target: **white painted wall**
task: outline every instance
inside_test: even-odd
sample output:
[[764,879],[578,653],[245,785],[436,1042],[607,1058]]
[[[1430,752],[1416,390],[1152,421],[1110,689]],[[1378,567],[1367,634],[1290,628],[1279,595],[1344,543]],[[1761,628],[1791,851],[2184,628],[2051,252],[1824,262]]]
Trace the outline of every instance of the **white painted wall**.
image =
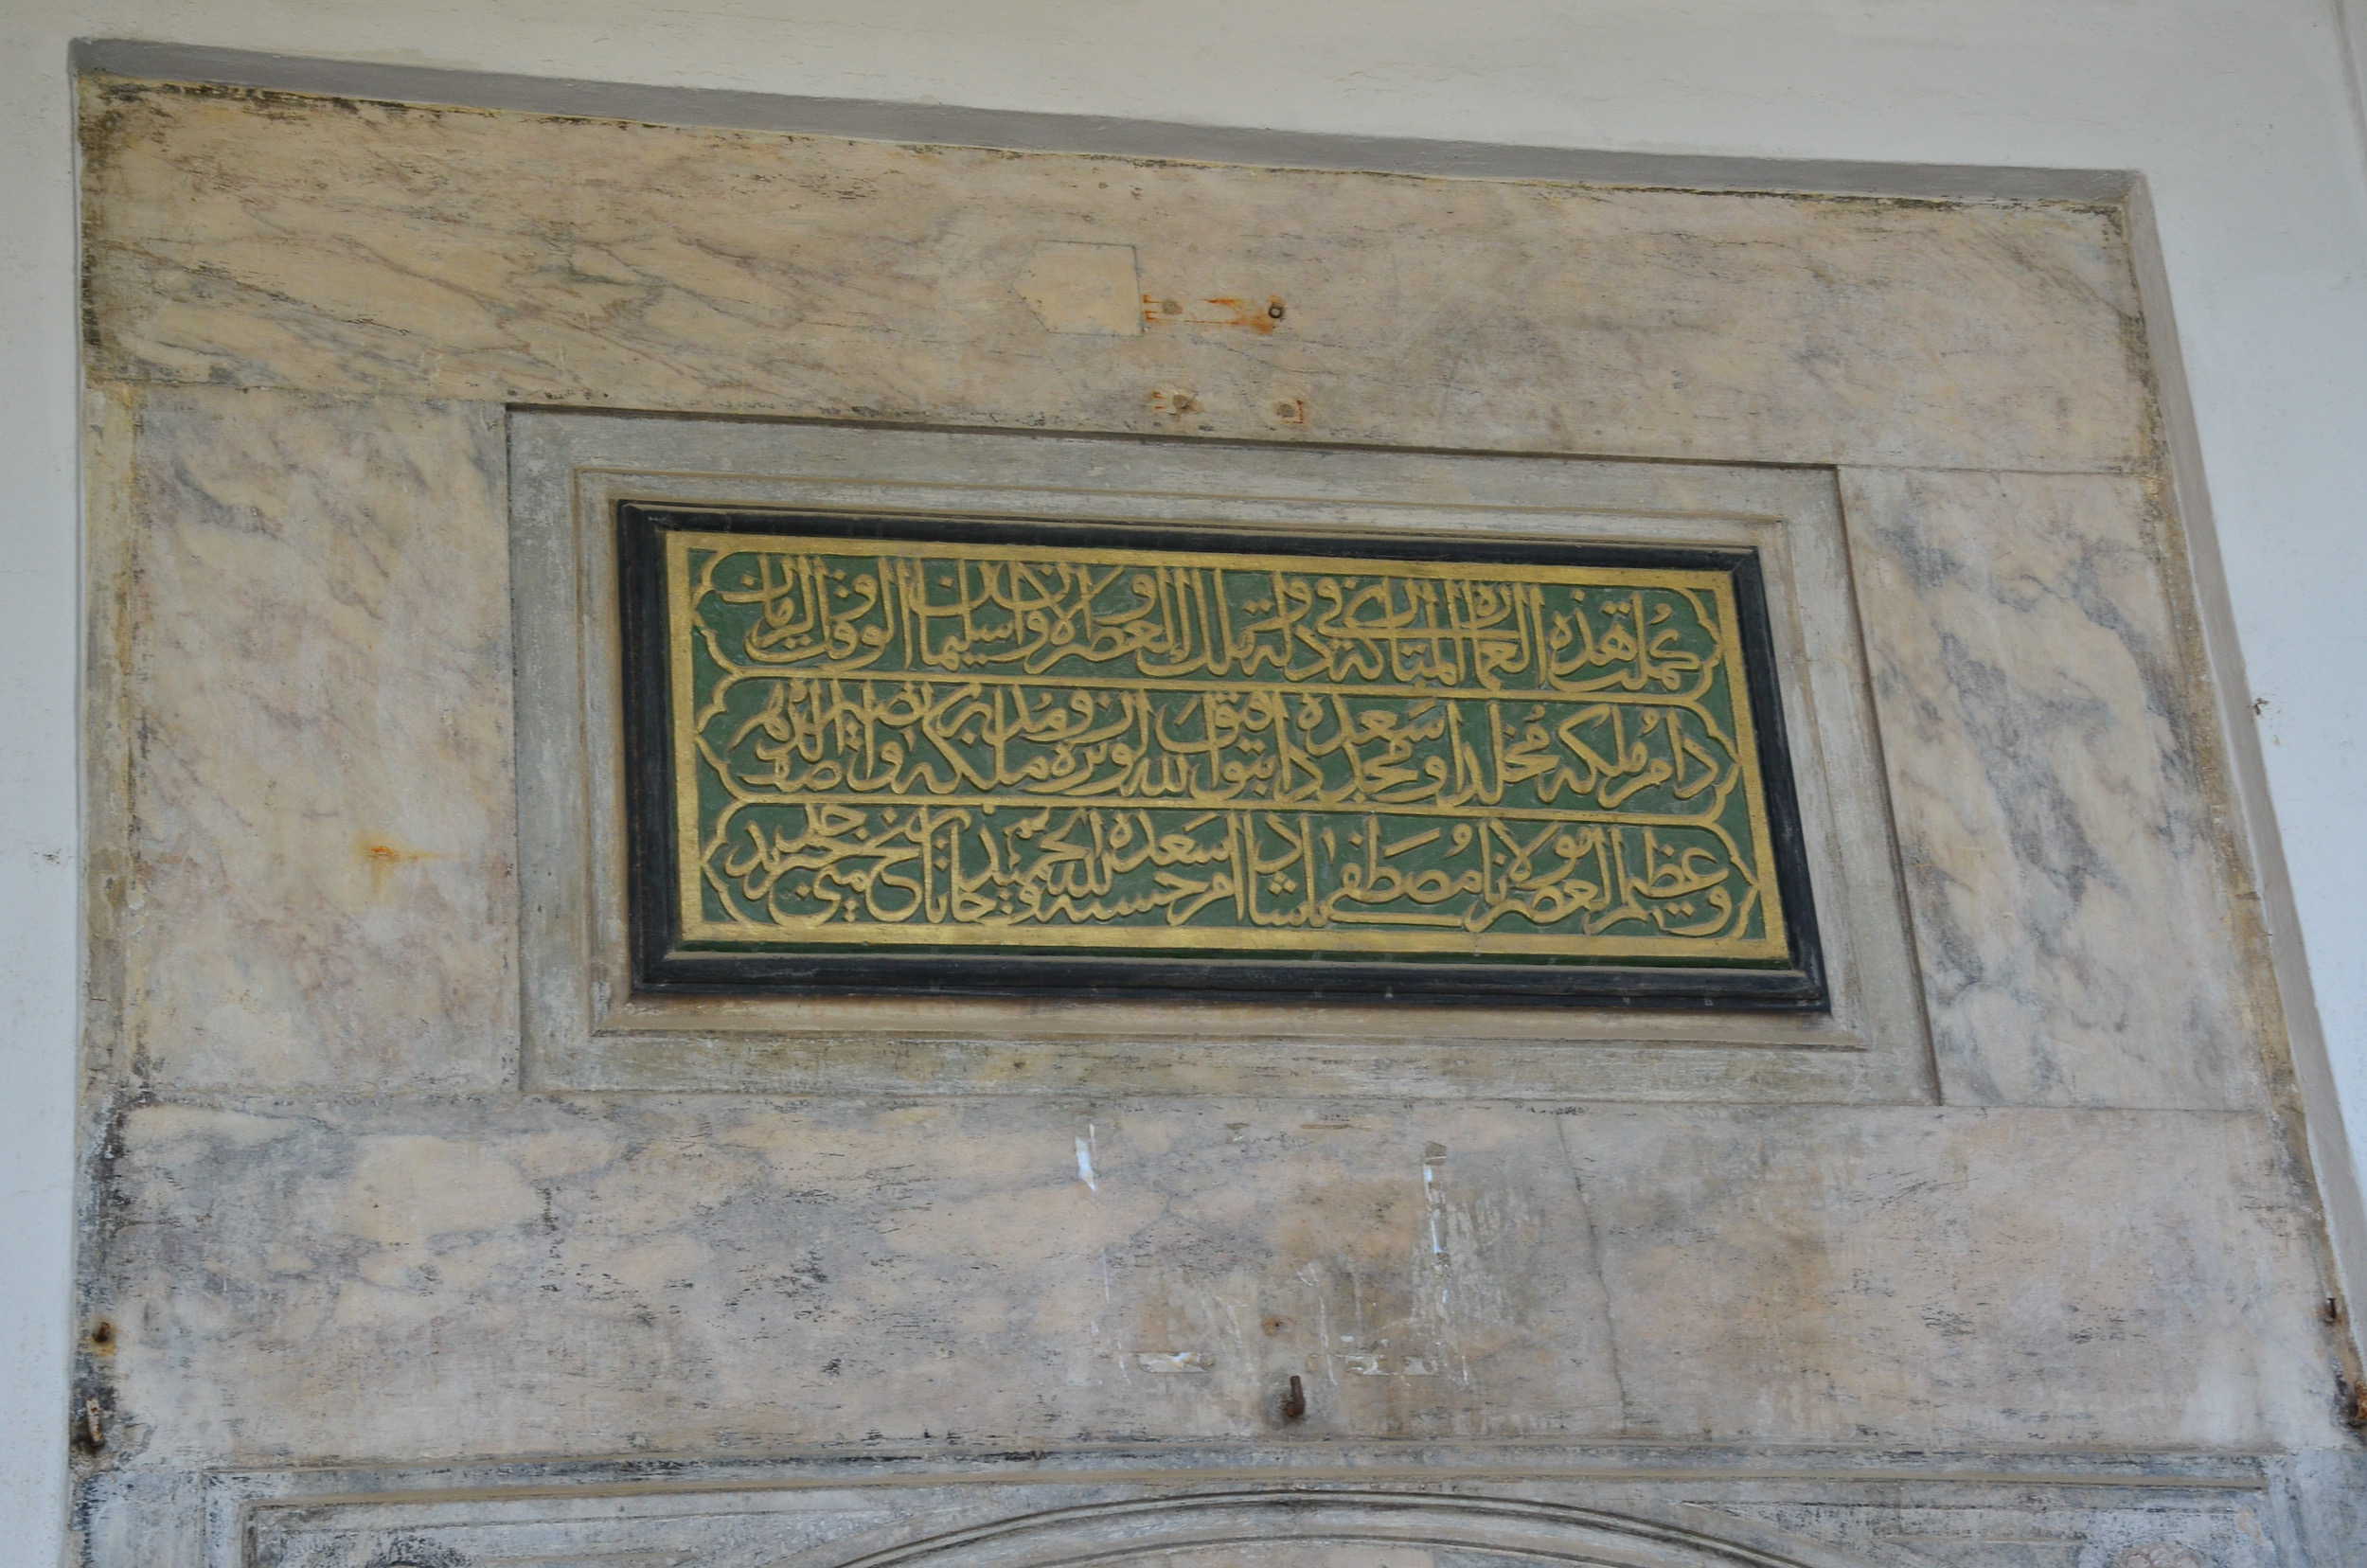
[[0,1565],[53,1562],[62,1476],[64,1311],[76,980],[74,240],[67,53],[73,37],[135,38],[398,64],[1352,134],[1698,154],[2137,169],[2155,197],[2234,613],[2333,1066],[2355,1128],[2367,1134],[2367,848],[2361,736],[2367,734],[2367,149],[2343,44],[2344,21],[2367,49],[2363,0],[0,0]]

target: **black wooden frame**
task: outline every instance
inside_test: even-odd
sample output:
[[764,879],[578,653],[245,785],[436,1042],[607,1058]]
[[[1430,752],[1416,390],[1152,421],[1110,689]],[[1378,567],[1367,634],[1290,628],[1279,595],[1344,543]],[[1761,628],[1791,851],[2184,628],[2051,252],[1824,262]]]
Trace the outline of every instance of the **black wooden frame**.
[[[963,995],[1045,999],[1528,1005],[1602,1007],[1811,1011],[1829,1007],[1797,796],[1776,684],[1775,655],[1756,551],[1741,548],[1280,534],[1137,524],[935,516],[883,516],[739,506],[710,508],[624,501],[616,508],[630,928],[634,990],[653,994]],[[685,530],[1010,544],[1048,544],[1393,560],[1726,571],[1733,583],[1771,840],[1790,945],[1786,963],[1716,966],[1554,957],[1525,960],[1282,958],[1076,953],[1031,949],[695,948],[679,940],[663,542],[667,531]]]

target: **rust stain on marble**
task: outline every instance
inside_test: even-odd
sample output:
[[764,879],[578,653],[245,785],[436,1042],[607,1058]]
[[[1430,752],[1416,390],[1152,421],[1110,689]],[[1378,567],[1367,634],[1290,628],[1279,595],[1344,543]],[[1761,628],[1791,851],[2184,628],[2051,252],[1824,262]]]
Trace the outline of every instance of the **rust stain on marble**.
[[389,877],[399,868],[444,858],[435,851],[403,846],[383,836],[365,834],[359,838],[359,853],[370,875],[372,895],[383,895],[386,890]]
[[1271,335],[1288,317],[1288,307],[1281,297],[1210,296],[1192,298],[1146,294],[1142,297],[1142,321],[1147,325],[1160,327],[1178,326],[1245,330],[1259,335]]

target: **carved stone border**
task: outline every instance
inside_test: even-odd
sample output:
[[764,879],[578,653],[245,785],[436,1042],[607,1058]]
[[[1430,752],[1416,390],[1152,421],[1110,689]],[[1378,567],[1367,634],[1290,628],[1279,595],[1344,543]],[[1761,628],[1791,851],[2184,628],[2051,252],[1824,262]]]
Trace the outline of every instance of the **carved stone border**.
[[[2019,1537],[2044,1519],[2045,1536],[2101,1564],[2147,1546],[2180,1561],[2234,1547],[2220,1568],[2277,1560],[2320,1540],[2290,1496],[2296,1477],[2288,1461],[2252,1454],[2094,1452],[2055,1456],[1801,1449],[1768,1453],[1689,1445],[1370,1443],[1135,1448],[1121,1445],[1034,1453],[823,1452],[734,1462],[651,1458],[392,1468],[219,1470],[196,1479],[192,1512],[204,1520],[183,1548],[211,1568],[442,1568],[579,1558],[588,1547],[631,1563],[724,1550],[790,1568],[876,1568],[956,1562],[1008,1568],[1108,1560],[1242,1541],[1348,1541],[1644,1568],[1854,1568],[1895,1560],[1895,1530],[1951,1537],[1977,1514],[2010,1523]],[[102,1498],[90,1518],[102,1536],[116,1529],[116,1509]]]
[[[796,1093],[1213,1093],[1456,1097],[1930,1101],[1932,1077],[1834,483],[1826,471],[1435,454],[524,412],[512,415],[513,587],[517,623],[526,1077],[533,1087],[596,1089],[750,1088]],[[629,988],[614,508],[620,500],[1051,518],[1313,533],[1754,547],[1760,554],[1833,1006],[1810,1016],[1129,1001],[1042,1003],[988,999],[633,996]]]

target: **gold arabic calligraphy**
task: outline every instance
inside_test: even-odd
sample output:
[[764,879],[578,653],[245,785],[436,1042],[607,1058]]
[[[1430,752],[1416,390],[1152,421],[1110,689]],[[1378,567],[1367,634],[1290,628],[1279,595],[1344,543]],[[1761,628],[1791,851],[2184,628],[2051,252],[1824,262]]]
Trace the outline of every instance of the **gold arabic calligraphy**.
[[1489,956],[1781,958],[1786,947],[1729,574],[1717,570],[1486,564],[677,532],[667,537],[683,935],[705,945],[895,944]]

